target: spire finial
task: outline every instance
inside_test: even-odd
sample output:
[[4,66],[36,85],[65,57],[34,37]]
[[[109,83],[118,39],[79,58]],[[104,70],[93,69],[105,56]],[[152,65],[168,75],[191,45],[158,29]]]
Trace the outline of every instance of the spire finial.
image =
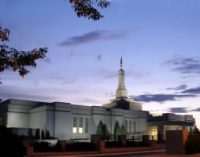
[[120,60],[120,66],[122,70],[122,65],[123,63],[122,56]]

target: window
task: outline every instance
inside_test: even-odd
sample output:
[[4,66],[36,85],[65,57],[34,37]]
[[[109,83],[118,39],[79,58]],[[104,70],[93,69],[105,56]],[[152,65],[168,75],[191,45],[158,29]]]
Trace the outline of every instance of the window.
[[132,133],[133,129],[132,120],[129,120],[129,133]]
[[73,121],[72,132],[75,133],[81,134],[85,132],[86,133],[88,133],[88,124],[89,126],[88,118],[78,117],[73,117]]
[[83,118],[81,116],[79,119],[79,127],[78,131],[79,133],[83,133]]
[[88,133],[88,118],[85,118],[85,133]]
[[133,121],[133,131],[135,134],[136,130],[136,121]]
[[129,121],[125,120],[125,126],[127,133],[128,131],[128,122]]
[[73,133],[77,133],[77,117],[73,117],[73,131],[72,129]]

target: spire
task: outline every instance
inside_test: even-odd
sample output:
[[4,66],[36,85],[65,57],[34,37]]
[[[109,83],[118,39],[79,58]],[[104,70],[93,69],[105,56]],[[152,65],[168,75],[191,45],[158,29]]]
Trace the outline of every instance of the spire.
[[118,75],[118,87],[116,91],[116,97],[119,98],[127,98],[127,90],[126,90],[124,78],[125,74],[123,68],[122,70],[123,61],[121,56],[120,63],[120,69]]

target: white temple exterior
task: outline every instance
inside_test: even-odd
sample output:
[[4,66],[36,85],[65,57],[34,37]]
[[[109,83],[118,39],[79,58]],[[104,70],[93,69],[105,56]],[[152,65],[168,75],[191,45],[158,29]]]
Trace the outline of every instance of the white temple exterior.
[[195,121],[191,115],[183,115],[183,116],[172,114],[167,113],[157,117],[153,117],[148,111],[142,111],[142,104],[136,102],[128,97],[127,91],[125,85],[125,73],[122,66],[122,58],[118,75],[119,79],[118,87],[116,91],[116,97],[109,103],[102,106],[86,106],[74,104],[59,102],[51,102],[53,103],[35,101],[23,100],[9,99],[5,101],[0,104],[0,124],[12,129],[18,134],[27,134],[27,129],[31,129],[34,131],[35,129],[46,130],[50,131],[50,135],[59,139],[74,140],[90,140],[91,135],[96,134],[98,124],[101,121],[106,125],[108,130],[111,135],[114,134],[114,128],[117,121],[121,127],[122,123],[126,128],[126,132],[127,138],[132,138],[134,135],[134,139],[141,140],[142,135],[150,135],[152,139],[157,140],[160,135],[163,140],[167,129],[181,129],[184,127],[190,127],[194,125]]

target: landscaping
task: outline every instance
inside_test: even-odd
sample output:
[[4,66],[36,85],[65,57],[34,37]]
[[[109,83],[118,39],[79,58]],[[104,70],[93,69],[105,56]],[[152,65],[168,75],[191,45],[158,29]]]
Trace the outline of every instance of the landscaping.
[[194,131],[191,131],[185,144],[185,150],[186,154],[191,154],[200,153],[200,131],[196,128],[195,127]]

